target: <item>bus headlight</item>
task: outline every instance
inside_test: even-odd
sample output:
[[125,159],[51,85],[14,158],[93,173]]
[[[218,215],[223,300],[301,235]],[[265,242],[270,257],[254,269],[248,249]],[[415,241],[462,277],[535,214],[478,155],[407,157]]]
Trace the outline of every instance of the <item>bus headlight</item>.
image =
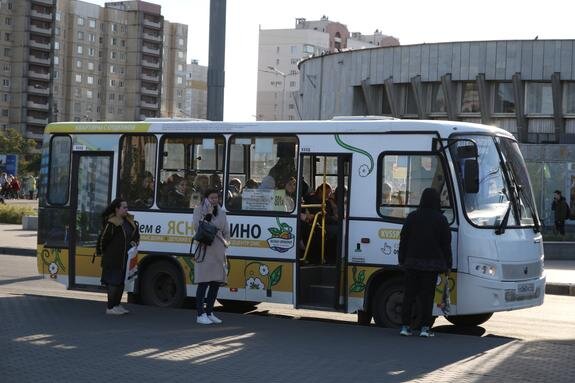
[[497,264],[488,260],[476,258],[469,258],[469,265],[470,273],[477,276],[484,278],[495,279],[497,278]]

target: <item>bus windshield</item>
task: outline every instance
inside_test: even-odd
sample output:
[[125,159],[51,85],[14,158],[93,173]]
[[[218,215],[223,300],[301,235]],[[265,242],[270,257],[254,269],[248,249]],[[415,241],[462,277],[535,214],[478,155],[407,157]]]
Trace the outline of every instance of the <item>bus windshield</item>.
[[[511,214],[513,218],[509,220],[509,226],[530,226],[538,224],[531,186],[525,164],[517,143],[509,139],[489,136],[465,136],[457,137],[473,140],[477,145],[479,169],[479,191],[475,193],[467,193],[463,191],[463,203],[465,212],[470,221],[474,224],[481,227],[498,227],[508,225],[505,217]],[[461,180],[461,169],[463,169],[463,160],[456,159],[458,172]],[[459,141],[456,146],[469,145],[469,141]]]

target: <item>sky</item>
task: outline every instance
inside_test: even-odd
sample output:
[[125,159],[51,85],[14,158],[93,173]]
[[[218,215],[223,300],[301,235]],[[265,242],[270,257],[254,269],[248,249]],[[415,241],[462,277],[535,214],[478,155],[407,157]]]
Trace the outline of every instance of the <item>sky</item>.
[[[256,105],[258,38],[258,29],[295,29],[295,19],[301,17],[311,20],[319,20],[324,14],[331,20],[347,25],[349,31],[371,34],[377,29],[388,35],[398,37],[401,45],[456,41],[535,39],[575,39],[575,32],[572,27],[575,2],[571,0],[487,0],[477,1],[453,0],[403,0],[397,1],[368,0],[227,0],[224,121],[255,121]],[[200,65],[208,65],[209,15],[210,0],[146,0],[162,6],[162,13],[167,21],[188,24],[188,40],[187,61],[198,58]],[[104,6],[105,0],[84,0]]]

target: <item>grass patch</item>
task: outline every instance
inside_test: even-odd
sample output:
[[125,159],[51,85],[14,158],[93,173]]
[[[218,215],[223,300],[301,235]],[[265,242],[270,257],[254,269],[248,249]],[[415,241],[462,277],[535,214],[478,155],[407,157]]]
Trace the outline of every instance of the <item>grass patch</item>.
[[7,204],[5,205],[0,205],[0,223],[13,224],[21,224],[23,216],[28,215],[37,216],[37,210],[32,207],[34,205],[25,205],[23,206]]

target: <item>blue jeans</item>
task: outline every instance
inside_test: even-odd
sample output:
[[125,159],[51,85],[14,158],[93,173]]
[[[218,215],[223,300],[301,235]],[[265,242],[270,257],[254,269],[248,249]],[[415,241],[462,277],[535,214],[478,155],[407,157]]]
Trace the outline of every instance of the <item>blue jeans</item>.
[[[217,295],[220,286],[220,282],[199,282],[197,288],[196,297],[197,315],[200,316],[205,313],[208,315],[212,314],[213,309]],[[207,288],[209,287],[207,297],[205,297]],[[205,303],[205,309],[203,308]]]

